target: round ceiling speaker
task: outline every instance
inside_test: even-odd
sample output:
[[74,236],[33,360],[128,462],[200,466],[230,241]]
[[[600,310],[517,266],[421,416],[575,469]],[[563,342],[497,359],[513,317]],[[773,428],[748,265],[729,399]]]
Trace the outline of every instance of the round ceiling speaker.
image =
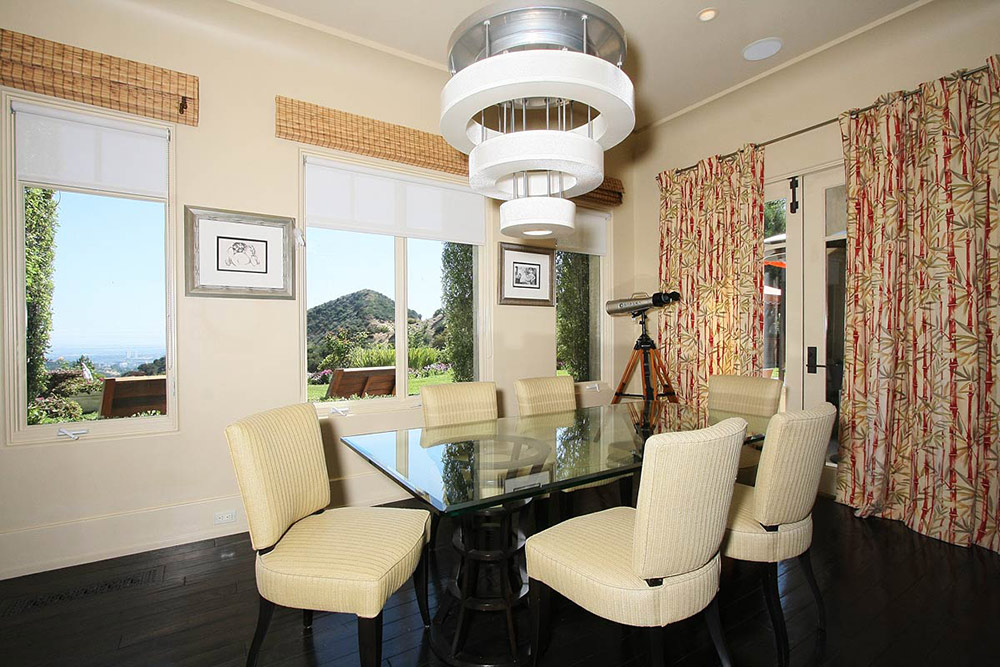
[[597,141],[576,134],[552,130],[529,130],[494,137],[476,146],[469,155],[469,176],[471,189],[492,198],[504,200],[520,197],[558,194],[568,198],[589,192],[599,186],[603,180],[604,153]]
[[530,239],[544,239],[568,236],[575,231],[575,223],[576,205],[571,201],[556,197],[543,197],[539,196],[514,199],[504,202],[500,207],[500,230],[504,235]]

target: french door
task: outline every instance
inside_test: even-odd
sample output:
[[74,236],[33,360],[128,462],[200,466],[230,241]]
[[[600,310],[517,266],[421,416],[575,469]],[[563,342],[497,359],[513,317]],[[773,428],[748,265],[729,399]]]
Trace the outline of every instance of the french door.
[[[764,373],[784,380],[787,390],[787,409],[792,410],[814,407],[826,401],[839,407],[843,370],[846,249],[846,200],[843,167],[837,166],[771,182],[765,186],[765,295]],[[827,458],[829,469],[824,476],[821,491],[832,493],[837,434],[835,428]]]

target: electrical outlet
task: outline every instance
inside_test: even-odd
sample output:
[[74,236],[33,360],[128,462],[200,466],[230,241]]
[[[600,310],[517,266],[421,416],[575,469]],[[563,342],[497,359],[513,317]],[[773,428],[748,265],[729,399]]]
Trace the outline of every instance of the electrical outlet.
[[236,522],[236,510],[229,510],[227,511],[216,512],[214,516],[214,524],[223,524]]

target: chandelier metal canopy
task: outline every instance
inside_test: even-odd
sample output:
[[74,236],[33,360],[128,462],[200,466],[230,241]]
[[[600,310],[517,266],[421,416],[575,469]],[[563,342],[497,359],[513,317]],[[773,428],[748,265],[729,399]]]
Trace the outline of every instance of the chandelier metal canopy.
[[585,0],[507,0],[490,5],[467,18],[454,32],[449,43],[449,64],[452,74],[441,95],[441,131],[448,143],[468,154],[471,189],[504,202],[501,206],[501,231],[508,235],[526,237],[558,237],[574,231],[575,205],[567,199],[593,190],[604,181],[603,152],[625,139],[634,127],[634,90],[631,81],[621,69],[626,53],[625,33],[619,22],[609,12]]

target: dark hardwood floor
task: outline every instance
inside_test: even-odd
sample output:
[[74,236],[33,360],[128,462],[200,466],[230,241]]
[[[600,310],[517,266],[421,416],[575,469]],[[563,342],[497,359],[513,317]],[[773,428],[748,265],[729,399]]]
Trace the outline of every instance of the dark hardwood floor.
[[[253,632],[257,607],[253,554],[246,533],[93,563],[0,582],[0,665],[242,665]],[[891,521],[854,519],[850,509],[821,499],[814,512],[813,564],[827,606],[828,630],[824,641],[817,635],[814,603],[796,562],[780,565],[780,585],[794,665],[1000,665],[1000,556],[981,549],[963,549],[922,537]],[[542,665],[577,666],[646,665],[645,641],[641,634],[600,619],[563,600],[554,599],[551,640]],[[299,612],[278,608],[261,653],[260,665],[358,665],[356,623],[351,616],[317,613],[311,633],[303,633]],[[734,662],[746,666],[775,664],[775,652],[765,605],[752,568],[726,562],[720,595],[722,620]],[[410,583],[389,600],[384,615],[384,666],[405,667],[442,664],[430,652]],[[667,628],[668,663],[679,665],[717,665],[704,623],[698,618]],[[482,651],[502,651],[504,624],[481,618],[469,635],[478,637]],[[437,570],[446,576],[452,561],[448,525],[441,525],[436,552]],[[526,643],[526,612],[520,612],[519,638]],[[432,614],[439,589],[431,585]]]

